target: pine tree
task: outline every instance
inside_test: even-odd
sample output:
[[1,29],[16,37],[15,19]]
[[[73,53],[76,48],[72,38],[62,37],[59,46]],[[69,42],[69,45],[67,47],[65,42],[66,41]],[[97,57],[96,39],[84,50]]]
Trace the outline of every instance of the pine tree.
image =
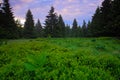
[[82,30],[82,36],[85,37],[87,36],[87,26],[85,20],[83,21]]
[[59,19],[58,25],[60,30],[58,31],[60,32],[59,35],[61,37],[65,37],[65,24],[61,15],[60,14],[58,19]]
[[[120,37],[120,0],[115,0],[113,1],[112,2],[112,6],[111,10],[113,11],[111,13],[112,17],[111,15],[112,19],[111,21],[110,24],[111,22],[110,26],[110,30],[111,36]],[[108,26],[109,26],[109,25],[108,24]]]
[[1,3],[0,4],[0,38],[5,38],[7,34],[6,35],[5,28],[5,21],[4,17],[5,15],[3,10],[4,6],[3,5],[5,4]]
[[93,36],[92,35],[91,29],[92,31],[91,23],[92,22],[88,21],[87,28],[87,36],[89,37]]
[[17,26],[18,30],[19,38],[23,38],[23,28],[21,22],[20,24],[20,20],[16,20],[15,22]]
[[36,24],[35,29],[37,37],[43,37],[43,29],[39,19],[38,20]]
[[58,17],[56,13],[54,11],[54,7],[51,7],[51,8],[48,15],[46,16],[45,25],[45,36],[48,37],[59,37],[59,34],[58,36],[59,33],[59,29],[60,31],[58,24]]
[[67,24],[65,27],[65,37],[71,37],[71,29],[69,25]]
[[78,34],[77,37],[82,37],[82,30],[81,26],[78,26],[77,33]]
[[111,0],[105,0],[102,2],[102,6],[100,10],[101,12],[101,22],[100,26],[103,30],[101,32],[101,36],[110,36],[110,32],[109,27],[111,27],[106,25],[110,24],[111,18],[111,13],[110,15],[111,11]]
[[[10,0],[3,0],[2,14],[2,18],[0,19],[3,19],[2,24],[2,29],[5,31],[3,33],[5,34],[1,35],[3,38],[18,38],[19,37],[18,32],[17,26],[16,26],[13,14],[12,9],[10,6],[9,1]],[[1,13],[0,12],[0,14],[1,14]]]
[[4,3],[0,3],[0,25],[1,27],[5,25],[4,21],[5,22],[4,20],[5,14],[5,13],[3,9],[4,9]]
[[34,23],[33,16],[30,10],[28,10],[26,16],[26,20],[24,26],[24,30],[23,35],[24,33],[24,38],[34,38],[35,36],[35,30]]
[[77,37],[78,34],[77,33],[78,26],[77,21],[78,20],[74,19],[72,29],[72,37]]
[[101,34],[103,31],[104,30],[101,26],[101,21],[102,23],[101,18],[101,12],[99,7],[97,7],[96,11],[93,17],[92,18],[91,26],[90,31],[91,31],[91,35],[95,37],[100,36],[101,36]]

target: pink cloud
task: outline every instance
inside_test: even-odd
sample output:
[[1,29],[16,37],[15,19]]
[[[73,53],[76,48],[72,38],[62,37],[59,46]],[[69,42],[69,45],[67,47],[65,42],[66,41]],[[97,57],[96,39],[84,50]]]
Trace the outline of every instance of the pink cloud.
[[26,3],[30,3],[34,1],[35,0],[21,0],[21,2]]

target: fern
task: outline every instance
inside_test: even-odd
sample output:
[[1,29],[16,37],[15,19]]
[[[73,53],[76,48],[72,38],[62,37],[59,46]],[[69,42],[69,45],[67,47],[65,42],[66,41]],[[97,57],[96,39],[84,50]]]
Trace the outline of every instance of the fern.
[[26,70],[31,71],[33,71],[38,68],[43,67],[43,66],[46,62],[46,55],[47,54],[43,53],[37,56],[33,55],[31,55],[27,56],[27,58],[28,62],[25,62],[24,65],[26,69]]

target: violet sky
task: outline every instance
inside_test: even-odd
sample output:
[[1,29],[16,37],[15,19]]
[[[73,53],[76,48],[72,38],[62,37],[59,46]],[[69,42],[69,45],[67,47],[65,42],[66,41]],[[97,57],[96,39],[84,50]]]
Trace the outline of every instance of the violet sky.
[[55,8],[55,13],[56,11],[58,15],[61,14],[65,22],[65,24],[67,24],[72,25],[74,17],[75,18],[76,18],[79,25],[82,25],[83,20],[87,21],[86,22],[91,19],[98,5],[99,6],[100,6],[103,0],[10,0],[10,3],[12,7],[14,14],[15,18],[20,20],[22,24],[23,24],[25,20],[25,16],[28,9],[31,9],[35,22],[38,20],[36,19],[40,19],[41,23],[43,24],[45,20],[45,16],[47,15],[49,11],[51,6],[54,6]]

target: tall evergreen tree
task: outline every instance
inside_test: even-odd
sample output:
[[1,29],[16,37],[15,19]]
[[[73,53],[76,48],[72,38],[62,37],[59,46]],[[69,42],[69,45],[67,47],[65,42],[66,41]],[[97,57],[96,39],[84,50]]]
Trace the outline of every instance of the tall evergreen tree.
[[[94,37],[95,36],[119,36],[118,33],[119,35],[119,31],[120,29],[119,25],[120,17],[119,19],[120,9],[119,10],[120,6],[119,3],[120,5],[120,0],[104,0],[102,3],[102,4],[101,8],[97,8],[97,9],[92,19],[91,28],[92,26],[91,31]],[[118,25],[115,24],[119,23],[118,24]]]
[[58,31],[60,32],[59,35],[61,37],[65,37],[65,24],[61,15],[60,14],[58,19],[59,19],[58,25],[60,30]]
[[111,11],[112,19],[110,23],[112,24],[108,25],[109,27],[110,25],[110,30],[111,36],[113,36],[120,37],[120,0],[113,0],[112,3],[112,9],[111,7],[112,13]]
[[24,26],[24,33],[23,31],[24,35],[24,38],[34,38],[35,36],[35,30],[34,23],[33,16],[30,10],[28,10],[26,16],[26,20]]
[[72,29],[72,37],[77,37],[78,34],[77,33],[78,26],[77,21],[78,20],[74,19]]
[[71,29],[69,25],[67,24],[65,27],[65,37],[71,37]]
[[90,29],[92,36],[97,37],[97,36],[101,36],[101,34],[103,31],[104,30],[101,26],[101,21],[102,23],[101,18],[101,12],[99,7],[97,7],[96,11],[92,18],[91,27]]
[[82,36],[85,37],[87,36],[87,26],[85,20],[83,21],[82,30]]
[[36,24],[35,29],[37,37],[43,37],[43,29],[39,19],[38,20]]
[[3,7],[4,3],[2,1],[0,4],[0,38],[5,38],[7,35],[5,31],[5,22],[4,15],[5,17],[4,9],[3,11],[4,5]]
[[82,37],[82,30],[81,26],[78,26],[77,33],[77,37]]
[[48,36],[53,37],[59,37],[58,33],[59,35],[59,29],[60,31],[58,24],[58,17],[56,13],[54,11],[54,7],[51,7],[51,8],[47,16],[46,15],[45,26],[45,36],[48,37]]
[[102,29],[101,34],[101,36],[109,36],[110,34],[109,27],[111,27],[106,25],[111,23],[109,23],[111,20],[111,14],[110,16],[111,10],[111,0],[105,0],[102,2],[102,6],[100,10],[101,12],[101,24],[99,24]]
[[92,35],[91,29],[92,31],[91,23],[92,22],[88,21],[87,28],[87,36],[89,37],[93,36]]
[[[16,26],[13,14],[12,9],[10,6],[9,1],[10,0],[3,0],[2,14],[2,18],[0,19],[3,19],[2,24],[2,29],[4,30],[4,34],[0,36],[3,38],[18,38],[19,37],[18,32],[17,26]],[[1,15],[1,11],[0,13]]]
[[16,20],[15,22],[17,26],[18,30],[19,38],[23,38],[23,28],[21,22],[20,24],[20,20]]

